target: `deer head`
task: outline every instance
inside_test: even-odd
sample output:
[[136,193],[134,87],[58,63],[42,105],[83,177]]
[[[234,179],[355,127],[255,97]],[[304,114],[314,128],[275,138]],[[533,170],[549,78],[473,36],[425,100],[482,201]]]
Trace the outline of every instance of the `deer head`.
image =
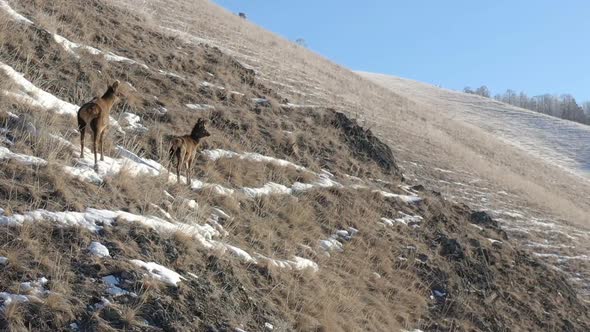
[[198,140],[198,139],[210,136],[210,134],[205,127],[207,120],[202,118],[199,118],[197,122],[193,128],[191,132],[191,137]]

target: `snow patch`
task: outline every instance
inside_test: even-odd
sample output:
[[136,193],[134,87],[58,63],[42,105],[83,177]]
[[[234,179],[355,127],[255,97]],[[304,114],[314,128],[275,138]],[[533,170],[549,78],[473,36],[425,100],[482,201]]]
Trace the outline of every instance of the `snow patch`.
[[99,242],[93,241],[88,248],[89,252],[94,256],[103,257],[110,257],[110,254],[108,248]]
[[130,262],[147,270],[149,275],[153,278],[165,283],[171,286],[177,286],[181,279],[187,280],[179,274],[174,271],[154,262],[145,262],[139,259],[135,259]]
[[256,162],[271,163],[283,167],[292,167],[298,170],[307,171],[307,168],[304,167],[283,159],[276,158],[262,155],[262,154],[250,152],[238,153],[231,151],[220,149],[214,149],[212,150],[203,150],[201,153],[207,158],[214,161],[224,158],[237,158],[242,160],[246,160]]
[[6,1],[2,0],[0,0],[0,8],[6,12],[11,18],[22,23],[29,24],[33,24],[33,22],[20,14],[10,7]]
[[35,281],[26,282],[20,283],[20,290],[25,293],[26,293],[30,296],[39,297],[49,294],[49,291],[45,288],[48,282],[48,278],[42,277]]
[[118,287],[120,283],[120,279],[118,277],[111,275],[107,275],[109,276],[102,277],[102,279],[103,283],[107,286],[106,293],[115,297],[125,295],[130,295],[134,297],[138,296],[135,293],[127,291],[119,287]]
[[138,62],[129,58],[122,56],[116,54],[111,52],[106,53],[96,48],[89,46],[72,42],[64,37],[53,33],[54,40],[59,44],[69,53],[78,59],[80,57],[77,53],[78,50],[83,50],[88,52],[94,55],[100,55],[102,54],[107,61],[118,62],[122,62],[132,64],[136,64],[146,69],[150,68],[146,65]]
[[409,204],[414,204],[419,202],[422,201],[422,198],[418,196],[414,195],[401,195],[388,192],[380,190],[376,190],[373,192],[376,192],[387,198],[395,198]]
[[53,222],[66,227],[80,227],[85,228],[93,232],[97,232],[105,226],[112,226],[114,222],[124,222],[137,223],[161,232],[170,233],[180,232],[193,237],[198,241],[206,248],[213,248],[212,238],[220,236],[219,232],[209,225],[187,224],[169,222],[156,217],[148,217],[121,211],[101,210],[89,208],[84,212],[52,212],[45,210],[39,210],[28,212],[24,214],[17,214],[10,216],[0,216],[0,225],[21,225],[26,222]]
[[138,132],[143,133],[148,131],[148,128],[144,126],[139,122],[141,122],[141,118],[137,115],[129,112],[125,112],[120,116],[122,117],[121,122],[122,125],[124,130]]
[[225,90],[225,88],[221,86],[213,84],[209,82],[205,81],[204,81],[199,84],[199,85],[204,88],[213,88],[221,90]]
[[286,186],[272,182],[270,182],[259,188],[251,188],[247,187],[241,188],[241,192],[250,198],[254,198],[262,196],[266,196],[275,194],[276,195],[282,195],[291,194],[292,190]]
[[30,165],[43,166],[48,164],[44,159],[28,155],[15,153],[12,152],[8,149],[4,147],[0,147],[0,160],[7,159],[11,159],[16,161],[17,163],[25,165]]
[[215,107],[211,105],[205,104],[186,104],[186,107],[190,108],[188,109],[196,110],[200,111],[211,110],[215,109]]
[[230,253],[238,258],[242,261],[246,263],[256,263],[256,260],[252,258],[252,256],[245,251],[237,247],[229,245],[230,244],[224,244],[224,246]]

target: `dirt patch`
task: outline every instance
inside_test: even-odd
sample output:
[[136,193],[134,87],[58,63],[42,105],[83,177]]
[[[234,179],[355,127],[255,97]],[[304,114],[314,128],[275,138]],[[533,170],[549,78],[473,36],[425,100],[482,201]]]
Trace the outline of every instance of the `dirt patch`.
[[387,173],[395,176],[401,179],[401,172],[396,163],[391,149],[374,135],[370,129],[366,129],[359,126],[355,120],[351,119],[341,112],[334,111],[334,118],[332,125],[341,130],[342,136],[354,154],[364,156],[365,159],[373,161]]

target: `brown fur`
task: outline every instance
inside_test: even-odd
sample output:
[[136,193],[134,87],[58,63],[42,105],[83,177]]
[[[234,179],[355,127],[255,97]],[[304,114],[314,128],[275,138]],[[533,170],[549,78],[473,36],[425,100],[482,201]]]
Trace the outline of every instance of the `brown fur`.
[[103,140],[108,127],[109,122],[110,112],[114,104],[117,102],[121,95],[119,91],[119,81],[117,80],[109,87],[102,97],[95,97],[89,102],[82,105],[78,112],[78,125],[81,137],[81,149],[80,158],[84,158],[84,141],[86,128],[89,126],[93,134],[93,142],[95,169],[97,169],[97,142],[101,143],[100,144],[101,161],[104,161]]
[[190,135],[178,136],[172,138],[169,153],[171,160],[175,158],[176,160],[177,182],[180,178],[180,169],[183,164],[186,168],[187,178],[187,183],[191,185],[191,173],[194,160],[196,156],[196,150],[201,139],[210,136],[210,133],[205,129],[206,120],[199,118],[198,121],[193,128]]

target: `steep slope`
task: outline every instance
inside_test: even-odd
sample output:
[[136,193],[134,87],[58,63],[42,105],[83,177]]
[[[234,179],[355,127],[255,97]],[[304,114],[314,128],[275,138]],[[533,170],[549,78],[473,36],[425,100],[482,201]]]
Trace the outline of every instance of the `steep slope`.
[[[125,0],[121,5],[143,11],[151,19],[151,23],[165,33],[182,38],[188,42],[216,45],[253,70],[262,81],[295,103],[311,106],[321,105],[335,107],[356,118],[366,127],[371,128],[394,152],[406,178],[416,183],[422,183],[456,200],[487,211],[502,221],[511,231],[511,235],[520,240],[522,245],[530,247],[549,263],[568,272],[583,294],[590,294],[590,273],[587,257],[589,238],[590,184],[561,166],[550,162],[499,138],[496,133],[492,133],[458,117],[452,103],[440,101],[436,104],[428,103],[423,99],[446,92],[427,93],[407,93],[414,89],[412,83],[407,81],[393,90],[378,85],[301,47],[287,41],[207,1],[143,1]],[[548,146],[535,146],[537,150],[547,151],[545,155],[555,156],[555,148]],[[501,107],[506,110],[515,110],[511,106]],[[558,160],[566,160],[560,152]],[[535,136],[544,135],[536,131]]]
[[[587,307],[563,273],[549,267],[513,242],[491,217],[461,204],[453,203],[434,190],[402,182],[398,149],[392,152],[379,136],[346,115],[363,96],[351,94],[341,103],[329,103],[339,97],[328,92],[316,94],[318,104],[310,105],[279,89],[259,72],[241,64],[242,56],[228,48],[233,42],[216,41],[222,48],[212,47],[208,41],[161,26],[169,16],[175,22],[210,14],[204,25],[217,26],[219,9],[202,2],[141,2],[130,10],[123,3],[106,1],[33,1],[0,1],[0,149],[0,200],[2,232],[0,243],[2,328],[9,330],[66,330],[229,331],[234,330],[381,331],[421,328],[428,330],[588,330],[590,323]],[[76,106],[100,93],[115,79],[121,80],[125,96],[112,113],[105,157],[95,173],[90,150],[80,159],[75,117]],[[187,133],[198,118],[206,118],[211,136],[205,140],[196,168],[197,179],[190,183],[169,173],[168,136]],[[401,108],[405,100],[380,88],[386,98],[371,102],[372,107],[395,99]],[[365,81],[341,68],[345,83]],[[395,143],[429,145],[413,135]],[[315,89],[339,89],[329,81],[318,81]],[[407,124],[416,121],[413,114],[406,114]]]

